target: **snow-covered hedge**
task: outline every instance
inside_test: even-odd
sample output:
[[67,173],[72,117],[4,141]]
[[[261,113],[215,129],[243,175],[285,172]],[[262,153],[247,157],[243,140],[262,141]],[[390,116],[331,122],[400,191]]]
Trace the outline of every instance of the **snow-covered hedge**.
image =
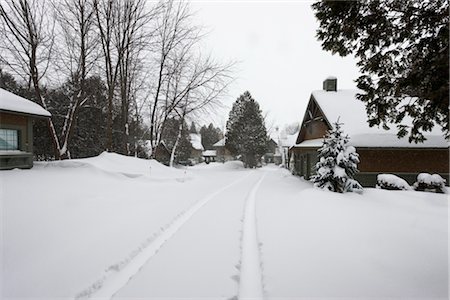
[[390,190],[410,190],[412,189],[410,185],[403,179],[395,175],[391,174],[381,174],[377,175],[377,181],[376,188],[378,188]]
[[417,181],[415,182],[413,186],[415,190],[420,191],[426,191],[440,193],[444,193],[445,191],[445,186],[446,180],[441,177],[440,175],[436,174],[430,175],[432,174],[426,173],[420,173],[417,177]]

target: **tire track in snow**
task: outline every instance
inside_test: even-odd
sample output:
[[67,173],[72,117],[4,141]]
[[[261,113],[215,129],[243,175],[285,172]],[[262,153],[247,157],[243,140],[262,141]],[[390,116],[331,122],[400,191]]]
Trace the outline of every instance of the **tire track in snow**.
[[74,299],[86,299],[88,298],[105,300],[110,299],[129,282],[132,277],[138,273],[141,269],[160,249],[188,220],[208,202],[226,190],[243,181],[254,172],[251,172],[243,177],[238,179],[203,198],[197,202],[192,206],[177,216],[168,226],[161,228],[161,232],[151,237],[130,255],[130,259],[123,261],[111,266],[105,271],[103,276],[86,289],[76,295]]
[[256,208],[256,192],[267,174],[265,173],[254,186],[247,197],[245,205],[244,213],[241,252],[240,274],[238,298],[239,300],[250,299],[263,299],[264,294],[263,283],[262,268],[257,231]]

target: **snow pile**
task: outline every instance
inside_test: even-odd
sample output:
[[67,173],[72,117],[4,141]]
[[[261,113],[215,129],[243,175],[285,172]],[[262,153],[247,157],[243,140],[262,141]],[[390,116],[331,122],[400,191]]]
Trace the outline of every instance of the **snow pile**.
[[157,179],[167,179],[184,178],[186,175],[183,170],[176,169],[168,167],[154,160],[143,159],[112,153],[104,152],[96,157],[67,161],[61,163],[72,164],[70,163],[87,164],[108,172],[117,173],[133,178],[142,176]]
[[410,190],[412,189],[410,185],[403,179],[395,175],[391,174],[381,174],[377,175],[377,181],[376,188],[379,188],[389,190]]
[[417,177],[417,181],[415,182],[413,186],[415,190],[420,191],[427,191],[440,193],[444,193],[445,191],[445,186],[446,180],[442,178],[439,174],[434,174],[432,175],[428,173],[420,173]]

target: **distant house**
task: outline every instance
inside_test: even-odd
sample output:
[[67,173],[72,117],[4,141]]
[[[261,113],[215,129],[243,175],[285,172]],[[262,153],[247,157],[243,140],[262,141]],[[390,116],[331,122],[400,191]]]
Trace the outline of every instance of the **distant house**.
[[267,150],[263,157],[265,163],[275,163],[280,164],[281,162],[281,156],[278,150],[278,145],[275,141],[274,139],[270,138],[267,143]]
[[229,149],[226,148],[225,141],[225,137],[214,144],[213,147],[216,151],[217,157],[216,155],[216,160],[219,162],[224,162],[229,161],[234,159],[234,157],[229,150]]
[[355,147],[360,156],[359,171],[357,178],[363,186],[374,186],[376,181],[376,175],[382,173],[391,173],[400,176],[412,184],[419,172],[437,173],[448,180],[449,174],[449,152],[448,143],[442,135],[438,128],[425,136],[427,140],[423,143],[409,143],[407,138],[397,139],[395,125],[389,131],[376,127],[369,127],[364,103],[356,99],[357,92],[361,94],[361,90],[337,90],[337,78],[328,78],[324,83],[324,89],[312,92],[306,111],[303,118],[300,131],[297,137],[296,143],[289,151],[291,166],[295,173],[308,179],[315,173],[315,165],[317,161],[317,150],[321,147],[324,136],[337,120],[343,124],[344,133],[349,135],[350,139],[349,144]]
[[25,168],[31,168],[33,165],[33,120],[39,118],[49,118],[51,114],[39,105],[31,101],[14,94],[3,89],[0,89],[0,169]]
[[279,147],[278,152],[280,152],[281,150],[280,156],[280,160],[281,158],[280,165],[283,161],[283,157],[281,156],[285,156],[284,157],[285,166],[286,168],[289,160],[289,149],[296,144],[296,140],[298,135],[298,132],[297,132],[293,134],[289,134],[283,133],[279,135],[278,141]]
[[[168,149],[164,141],[161,141],[158,145],[155,150],[154,157],[157,161],[166,165],[169,165],[170,161],[171,153]],[[151,148],[152,150],[151,141],[149,140],[148,140],[143,141],[143,142],[145,154],[148,158],[149,157],[151,156]]]
[[216,160],[217,155],[217,151],[215,150],[206,150],[202,153],[205,163],[209,164],[211,162],[215,162]]
[[201,162],[203,157],[202,153],[204,150],[202,143],[201,135],[196,133],[190,133],[189,135],[192,148],[191,150],[191,154],[190,158],[194,160],[197,163]]

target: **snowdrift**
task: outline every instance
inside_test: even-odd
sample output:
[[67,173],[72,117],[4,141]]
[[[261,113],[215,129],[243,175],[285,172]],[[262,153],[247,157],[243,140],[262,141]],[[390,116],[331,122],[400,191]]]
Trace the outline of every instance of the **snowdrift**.
[[117,174],[131,178],[143,177],[158,180],[181,179],[185,179],[187,176],[185,170],[170,168],[154,160],[150,160],[121,155],[116,153],[104,152],[95,157],[43,163],[38,163],[37,166],[50,167],[48,166],[67,168],[87,167],[93,168],[113,174]]

